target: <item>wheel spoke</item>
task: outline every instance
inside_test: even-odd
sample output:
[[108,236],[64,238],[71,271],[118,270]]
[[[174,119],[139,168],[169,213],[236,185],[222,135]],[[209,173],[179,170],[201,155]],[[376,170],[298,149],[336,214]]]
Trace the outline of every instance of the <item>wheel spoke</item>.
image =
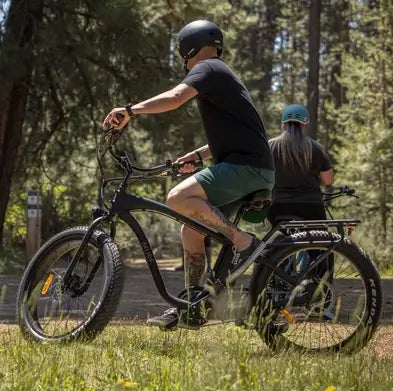
[[[105,277],[103,266],[99,267],[93,280],[87,291],[79,295],[73,288],[63,291],[63,277],[81,241],[73,241],[57,248],[47,257],[43,260],[38,270],[36,278],[36,289],[31,289],[40,293],[35,295],[32,306],[36,308],[36,320],[41,332],[49,337],[59,337],[70,333],[82,324],[89,318],[99,302],[99,298],[103,293],[103,284]],[[76,266],[73,273],[76,282],[83,284],[99,256],[97,247],[89,244],[80,261]],[[47,285],[49,285],[48,289],[41,292],[41,288],[45,281],[49,281]],[[48,273],[53,273],[53,278],[48,280]]]
[[[283,330],[281,336],[286,341],[286,345],[293,345],[308,349],[314,349],[321,350],[339,346],[364,328],[367,313],[366,302],[367,293],[366,288],[366,282],[356,263],[335,248],[327,259],[307,274],[302,283],[297,287],[291,287],[272,270],[269,279],[268,286],[269,296],[275,309],[275,301],[281,302],[286,299],[288,311],[295,319],[295,323],[289,323],[287,330]],[[319,256],[323,255],[321,247],[310,247],[290,252],[277,261],[277,267],[289,273],[301,273],[303,268],[314,258],[315,251],[318,251]],[[280,325],[283,315],[272,321]],[[304,254],[308,256],[307,260]]]

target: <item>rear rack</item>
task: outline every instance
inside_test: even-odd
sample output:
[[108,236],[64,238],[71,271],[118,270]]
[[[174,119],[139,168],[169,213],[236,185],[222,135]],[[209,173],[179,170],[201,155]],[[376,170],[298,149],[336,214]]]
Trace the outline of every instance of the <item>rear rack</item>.
[[334,220],[297,220],[285,221],[278,224],[279,229],[284,228],[282,229],[295,228],[320,228],[335,227],[340,228],[357,226],[362,221],[358,219],[336,219]]
[[[337,227],[337,232],[340,236],[340,240],[329,240],[333,243],[337,243],[344,240],[345,235],[344,228],[348,228],[357,226],[362,221],[358,219],[337,219],[335,220],[300,220],[284,221],[278,224],[276,228],[277,230],[284,229],[299,228],[307,230],[312,229],[321,229],[326,230],[330,227]],[[304,243],[303,241],[296,243],[299,244]]]

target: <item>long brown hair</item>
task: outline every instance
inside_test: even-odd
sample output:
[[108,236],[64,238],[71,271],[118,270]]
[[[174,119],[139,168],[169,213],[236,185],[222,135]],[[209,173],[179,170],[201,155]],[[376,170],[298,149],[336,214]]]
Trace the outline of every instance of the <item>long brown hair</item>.
[[279,159],[285,166],[304,173],[309,171],[312,163],[312,141],[309,137],[304,135],[299,122],[291,121],[283,124],[283,131],[281,135],[269,141],[270,146],[273,152],[276,152]]

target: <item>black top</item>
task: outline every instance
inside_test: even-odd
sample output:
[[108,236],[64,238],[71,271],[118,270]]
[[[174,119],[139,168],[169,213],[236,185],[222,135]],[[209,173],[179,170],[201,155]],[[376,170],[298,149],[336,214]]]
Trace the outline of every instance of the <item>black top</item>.
[[248,91],[242,82],[224,62],[218,58],[204,59],[197,63],[182,82],[198,90],[197,100],[210,150],[215,163],[226,162],[235,164],[250,165],[261,168],[273,169],[273,162],[264,127]]
[[331,168],[330,162],[328,157],[322,146],[316,141],[311,139],[312,143],[312,160],[310,170],[304,173],[300,172],[300,170],[285,166],[278,156],[277,149],[273,148],[272,153],[273,153],[275,168],[275,185],[272,198],[273,202],[290,203],[322,203],[320,187],[320,172],[327,171]]

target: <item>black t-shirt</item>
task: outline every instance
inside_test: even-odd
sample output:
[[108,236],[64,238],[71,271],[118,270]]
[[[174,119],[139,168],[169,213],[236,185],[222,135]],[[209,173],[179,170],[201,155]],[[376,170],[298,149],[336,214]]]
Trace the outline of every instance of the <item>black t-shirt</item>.
[[275,167],[275,185],[272,198],[273,202],[290,203],[322,203],[320,184],[320,172],[327,171],[332,167],[328,157],[322,146],[314,140],[310,139],[312,142],[312,161],[308,172],[302,172],[298,169],[286,166],[283,163],[279,158],[277,148],[272,147]]
[[242,82],[224,62],[218,58],[204,59],[197,63],[182,82],[198,90],[197,100],[209,146],[215,163],[226,162],[236,164],[249,165],[261,168],[273,169],[273,162],[264,127],[248,91]]

